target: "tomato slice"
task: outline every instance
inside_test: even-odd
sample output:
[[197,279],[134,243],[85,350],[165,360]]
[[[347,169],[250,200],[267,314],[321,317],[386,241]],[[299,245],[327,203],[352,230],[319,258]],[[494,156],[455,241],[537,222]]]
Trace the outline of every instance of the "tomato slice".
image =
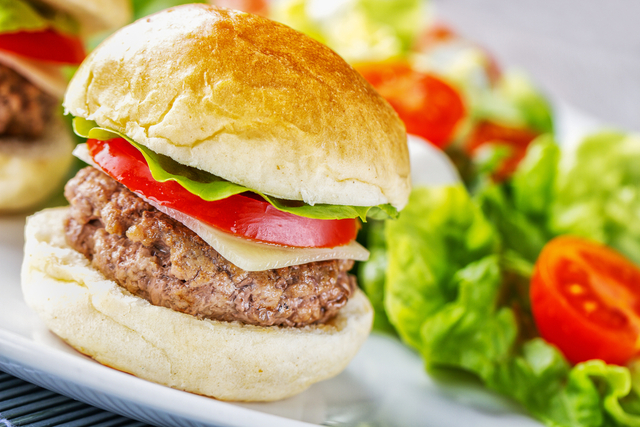
[[239,194],[217,201],[206,201],[184,189],[181,185],[174,181],[160,182],[154,180],[142,153],[121,137],[105,141],[90,139],[87,142],[90,154],[95,162],[104,171],[131,190],[163,206],[173,208],[226,232],[257,241],[297,247],[334,247],[349,244],[356,236],[359,225],[356,219],[324,220],[307,218],[280,211],[254,193]]
[[57,32],[51,29],[33,32],[25,31],[13,33],[4,33],[0,34],[0,49],[33,59],[55,63],[77,65],[81,63],[86,56],[85,50],[81,40],[79,38]]
[[536,263],[531,283],[530,294],[533,314],[540,334],[544,339],[558,347],[571,362],[576,363],[593,359],[601,359],[608,363],[622,365],[638,354],[640,347],[640,269],[620,254],[605,246],[575,237],[561,236],[551,241],[545,246]]
[[494,177],[497,181],[503,181],[512,175],[520,162],[526,156],[526,151],[529,145],[539,134],[529,129],[504,126],[499,124],[488,121],[483,121],[477,124],[470,137],[466,146],[467,151],[470,155],[474,155],[479,149],[487,144],[491,143],[508,146],[512,151],[511,155],[503,162],[499,169],[495,172]]
[[414,70],[407,64],[403,62],[381,63],[360,65],[356,68],[363,76],[389,103],[396,111],[405,124],[407,132],[423,137],[435,145],[442,148],[449,143],[456,127],[465,114],[465,109],[461,98],[455,89],[434,75],[419,72]]

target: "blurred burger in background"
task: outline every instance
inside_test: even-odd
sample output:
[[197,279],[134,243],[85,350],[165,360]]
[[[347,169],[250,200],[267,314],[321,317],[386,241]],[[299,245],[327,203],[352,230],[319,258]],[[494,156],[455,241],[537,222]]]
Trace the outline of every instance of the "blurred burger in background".
[[60,184],[72,161],[71,153],[74,141],[60,114],[60,105],[67,83],[64,67],[79,65],[85,57],[83,40],[86,36],[124,25],[130,18],[130,6],[128,0],[48,0],[44,1],[2,0],[0,4],[0,212],[13,212],[31,208],[47,199]]

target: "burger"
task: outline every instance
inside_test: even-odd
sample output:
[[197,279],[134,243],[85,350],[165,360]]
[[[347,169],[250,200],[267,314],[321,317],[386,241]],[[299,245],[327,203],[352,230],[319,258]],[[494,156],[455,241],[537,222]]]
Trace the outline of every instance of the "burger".
[[38,1],[16,0],[3,0],[0,9],[0,212],[18,211],[32,207],[47,198],[61,183],[72,161],[73,140],[68,128],[62,121],[58,111],[67,83],[62,70],[62,65],[79,65],[85,56],[82,38],[88,34],[126,24],[129,17],[129,4],[124,0],[112,1],[100,0],[46,0]]
[[48,328],[76,349],[103,364],[167,386],[224,400],[265,401],[286,398],[342,371],[365,340],[371,328],[372,307],[348,271],[356,260],[365,260],[369,253],[354,240],[362,219],[395,217],[406,204],[411,186],[405,128],[394,111],[357,72],[329,48],[288,27],[251,14],[207,5],[184,5],[143,18],[113,34],[88,56],[72,79],[64,99],[65,111],[74,116],[75,132],[89,139],[74,152],[90,164],[66,184],[65,194],[71,206],[37,213],[28,220],[22,282],[26,303],[41,316]]

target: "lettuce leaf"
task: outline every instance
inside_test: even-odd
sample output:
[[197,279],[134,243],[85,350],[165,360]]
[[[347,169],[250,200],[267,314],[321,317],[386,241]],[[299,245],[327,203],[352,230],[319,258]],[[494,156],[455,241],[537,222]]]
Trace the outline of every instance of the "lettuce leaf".
[[449,187],[417,188],[411,194],[409,203],[397,221],[387,223],[385,231],[388,248],[388,265],[385,284],[386,290],[384,303],[387,315],[404,341],[417,349],[421,349],[423,345],[422,325],[426,319],[438,312],[457,291],[453,279],[458,270],[472,262],[491,254],[496,250],[498,242],[493,228],[486,220],[478,207],[474,205],[462,185]]
[[549,210],[555,198],[555,187],[560,151],[551,135],[543,135],[532,142],[529,147],[527,153],[510,181],[499,184],[488,182],[478,190],[475,197],[484,214],[496,228],[501,238],[504,251],[511,251],[533,265],[546,242],[556,235],[548,227],[550,213]]
[[0,0],[0,32],[4,33],[21,31],[22,30],[37,31],[46,29],[49,25],[47,20],[42,17],[30,4],[25,1],[19,0]]
[[273,5],[271,18],[290,26],[329,46],[349,62],[375,62],[406,55],[413,45],[423,26],[424,6],[420,0],[351,0],[340,2],[331,2],[312,0],[287,0]]
[[624,254],[635,262],[640,264],[640,179],[640,137],[613,131],[607,131],[588,136],[578,147],[576,152],[563,160],[556,182],[556,189],[550,215],[550,227],[556,233],[574,234],[596,240],[610,246]]
[[215,201],[248,191],[258,194],[278,210],[309,218],[320,219],[331,219],[358,218],[364,221],[369,217],[377,219],[396,218],[399,214],[394,207],[388,204],[371,207],[322,204],[312,206],[299,201],[294,201],[279,199],[228,181],[204,171],[181,164],[166,156],[156,153],[137,143],[125,135],[109,129],[98,127],[96,123],[76,116],[73,121],[74,131],[80,136],[93,139],[106,140],[119,137],[127,140],[143,154],[154,179],[160,182],[175,181],[188,191],[208,201]]
[[42,4],[35,5],[23,0],[0,0],[0,33],[5,33],[23,31],[40,31],[49,28],[54,28],[59,31],[70,34],[77,34],[79,30],[79,24],[70,15]]
[[[383,298],[387,315],[402,339],[422,353],[428,369],[443,367],[463,369],[478,376],[488,388],[507,395],[519,402],[533,415],[550,426],[637,426],[640,421],[640,397],[632,385],[632,372],[627,367],[613,366],[595,360],[571,366],[557,349],[537,336],[528,302],[528,282],[530,274],[526,268],[514,268],[513,250],[503,244],[500,233],[461,186],[415,189],[400,219],[385,225],[386,244],[376,246],[385,249],[388,267],[382,286],[385,291]],[[557,157],[553,148],[540,141],[527,167],[522,170],[522,180],[528,174],[545,176]],[[543,206],[537,201],[517,201],[508,194],[510,203],[527,205],[527,214],[534,218]],[[518,185],[539,189],[541,193],[548,194],[551,181],[542,179]]]

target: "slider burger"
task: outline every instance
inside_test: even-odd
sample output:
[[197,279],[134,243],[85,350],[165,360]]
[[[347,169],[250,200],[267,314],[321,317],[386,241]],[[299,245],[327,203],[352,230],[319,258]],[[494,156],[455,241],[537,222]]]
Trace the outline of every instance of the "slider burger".
[[125,24],[129,17],[129,4],[124,0],[115,1],[99,0],[46,0],[38,1],[16,0],[0,0],[0,212],[18,211],[32,207],[47,198],[60,184],[72,161],[73,138],[63,123],[58,111],[67,83],[61,69],[63,65],[79,65],[85,56],[81,37],[91,32]]
[[81,170],[66,186],[65,193],[71,207],[40,212],[28,220],[22,280],[25,299],[54,333],[83,353],[104,364],[168,386],[225,400],[266,401],[288,397],[343,370],[371,331],[372,308],[348,271],[356,260],[365,260],[369,253],[355,241],[360,219],[393,217],[406,205],[410,189],[408,153],[404,126],[392,109],[358,73],[327,47],[290,28],[254,15],[207,5],[186,5],[157,13],[125,27],[106,40],[84,61],[70,84],[64,100],[65,111],[73,115],[76,132],[89,139],[74,152],[92,166]]

